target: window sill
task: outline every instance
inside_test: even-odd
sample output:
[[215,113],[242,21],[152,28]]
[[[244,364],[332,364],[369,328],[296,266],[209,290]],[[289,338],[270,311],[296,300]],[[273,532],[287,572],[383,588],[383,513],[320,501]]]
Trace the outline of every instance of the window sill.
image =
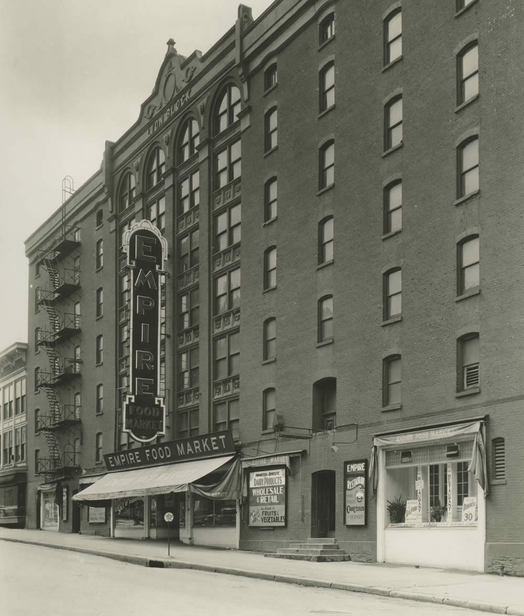
[[389,523],[386,527],[386,529],[414,529],[427,528],[436,529],[465,528],[477,528],[477,521],[473,522],[468,522],[454,521],[449,524],[445,522],[431,522],[409,523]]
[[330,345],[334,343],[334,338],[331,338],[326,340],[318,342],[317,341],[316,347],[319,348]]
[[331,111],[335,109],[336,105],[335,104],[319,112],[318,116],[318,120],[319,119],[323,117],[329,113]]
[[402,321],[402,315],[395,315],[388,319],[382,321],[382,327],[383,327]]
[[402,141],[394,146],[393,146],[384,151],[382,155],[382,158],[384,158],[395,152],[403,147],[403,141]]
[[480,195],[480,190],[477,190],[473,192],[463,196],[454,201],[453,205],[458,206]]
[[402,408],[402,404],[400,403],[396,403],[394,404],[386,405],[381,408],[382,412],[389,412],[399,410]]
[[264,289],[263,290],[263,294],[269,293],[277,289],[277,286],[276,286]]
[[264,154],[264,158],[270,155],[276,151],[278,150],[278,144],[270,149],[265,151]]
[[264,96],[268,95],[271,92],[278,86],[278,82],[265,89],[262,96]]
[[317,265],[317,271],[325,268],[334,264],[334,260],[331,260]]
[[461,398],[477,394],[479,394],[481,390],[480,387],[471,387],[469,389],[457,392],[455,397],[457,398]]
[[97,321],[103,318],[103,314],[96,316],[96,319]]
[[403,57],[402,55],[387,64],[388,65],[383,66],[381,73],[382,72],[383,73],[387,71],[391,68],[397,64],[402,61]]
[[101,412],[96,412],[95,415],[98,416],[102,416],[104,414],[102,410]]
[[479,287],[475,287],[466,291],[462,294],[456,297],[455,302],[460,302],[471,297],[475,296],[480,294],[480,289]]
[[455,13],[455,18],[459,17],[467,11],[473,6],[476,4],[477,0],[475,0]]
[[334,35],[325,41],[319,44],[318,50],[320,51],[321,50],[325,47],[331,42],[335,39],[335,35]]
[[274,218],[269,219],[266,221],[264,221],[262,226],[265,227],[276,221],[277,221],[278,217],[274,217]]
[[334,183],[330,184],[330,185],[319,189],[316,194],[319,196],[325,193],[334,188],[335,184]]
[[96,362],[95,366],[97,367],[101,367],[103,366],[103,362]]
[[267,429],[265,430],[261,430],[261,434],[264,435],[274,434],[274,430],[272,429]]
[[382,240],[386,240],[390,238],[398,235],[401,233],[402,229],[397,229],[399,230],[390,231],[382,235]]
[[262,365],[266,365],[274,363],[276,363],[276,357],[268,359],[262,361]]
[[455,108],[455,113],[458,113],[471,104],[478,100],[479,96],[478,92],[476,95],[461,103]]
[[492,479],[490,482],[490,486],[497,485],[507,485],[507,480],[505,479]]
[[103,268],[103,266],[99,266],[101,267],[97,267],[95,270],[95,272],[100,272]]
[[95,225],[95,230],[98,230],[102,228],[103,227],[103,223],[100,224],[96,226]]

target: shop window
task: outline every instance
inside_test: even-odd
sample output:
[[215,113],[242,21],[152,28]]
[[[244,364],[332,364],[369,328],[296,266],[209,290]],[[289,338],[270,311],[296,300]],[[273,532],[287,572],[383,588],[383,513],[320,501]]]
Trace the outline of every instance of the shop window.
[[402,228],[402,180],[396,180],[384,188],[383,199],[384,225],[383,230],[384,234],[399,232]]
[[264,266],[263,289],[268,290],[276,288],[277,284],[277,248],[274,246],[265,250],[264,255]]
[[231,144],[230,144],[218,152],[215,157],[215,190],[223,187],[241,176],[241,144],[240,140],[238,140]]
[[477,391],[480,385],[479,342],[479,337],[478,333],[472,333],[463,336],[458,339],[457,350],[458,359],[457,382],[457,391],[462,392],[470,390]]
[[230,430],[235,441],[240,439],[239,429],[240,402],[238,398],[221,402],[215,404],[214,408],[215,426],[216,431]]
[[132,498],[116,499],[113,502],[113,509],[115,520],[115,524],[116,528],[129,529],[144,529],[144,499],[141,497],[130,497]]
[[403,140],[403,105],[402,96],[396,96],[387,103],[384,108],[384,150],[386,151],[402,144]]
[[240,268],[236,268],[215,279],[215,314],[220,314],[226,311],[240,307]]
[[478,288],[480,279],[479,274],[479,236],[470,236],[459,243],[457,247],[458,272],[457,289],[459,296],[470,290]]
[[277,178],[273,177],[265,183],[264,190],[264,222],[268,222],[272,220],[276,219],[277,215],[278,193],[278,189]]
[[319,73],[319,110],[321,113],[335,106],[335,66],[334,62],[330,62],[322,67]]
[[389,14],[384,21],[384,65],[386,66],[398,59],[402,57],[402,16],[401,9],[399,8]]
[[278,77],[277,66],[276,62],[267,68],[264,72],[264,91],[267,91],[271,89],[276,86],[278,82]]
[[330,342],[333,340],[333,296],[329,295],[319,299],[317,311],[317,343]]
[[236,504],[234,500],[229,501],[225,500],[221,500],[217,501],[206,498],[196,494],[193,499],[193,527],[230,527],[236,525]]
[[[174,524],[177,528],[185,527],[185,493],[156,495],[150,497],[150,513],[149,528],[172,528]],[[173,513],[175,518],[174,523],[169,523],[164,521],[164,515],[167,511]]]
[[506,480],[506,463],[505,438],[498,437],[492,440],[492,480],[502,482]]
[[[473,474],[469,469],[473,447],[473,441],[458,443],[440,443],[418,448],[386,451],[386,508],[389,514],[388,524],[420,525],[429,524],[475,523],[478,517],[477,494],[477,483]],[[449,460],[450,454],[459,460]]]
[[228,85],[219,100],[217,105],[214,119],[215,129],[215,134],[219,134],[231,125],[237,121],[241,108],[241,97],[239,88],[234,85]]
[[183,128],[182,134],[179,145],[178,153],[179,163],[185,162],[196,153],[200,142],[200,136],[198,123],[195,119],[191,118],[186,121],[186,122]]
[[229,247],[239,243],[241,239],[241,204],[236,204],[215,217],[215,252],[219,252]]
[[119,211],[121,212],[128,208],[134,201],[136,196],[136,183],[134,175],[132,172],[128,171],[122,177],[118,193],[118,203]]
[[165,171],[165,155],[163,151],[160,147],[155,147],[151,152],[148,157],[146,166],[145,185],[146,190],[150,190],[159,184],[163,179]]
[[335,37],[335,17],[334,13],[330,13],[320,22],[318,34],[319,34],[319,44],[320,46],[326,43],[330,40]]
[[263,395],[263,407],[262,428],[264,431],[273,429],[276,416],[276,390],[273,388],[269,388],[264,390]]
[[337,390],[336,378],[330,377],[325,379],[320,380],[313,384],[313,415],[312,426],[314,432],[333,430],[336,426],[336,388]]
[[199,172],[195,171],[187,176],[179,183],[178,198],[178,215],[180,216],[187,212],[191,209],[199,206],[200,199],[199,180]]

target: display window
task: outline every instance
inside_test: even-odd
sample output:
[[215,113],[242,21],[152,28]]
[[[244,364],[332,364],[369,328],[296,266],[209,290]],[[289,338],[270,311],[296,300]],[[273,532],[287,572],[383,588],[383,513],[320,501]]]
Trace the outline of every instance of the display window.
[[119,528],[144,528],[144,499],[139,497],[135,498],[128,498],[115,500],[114,503],[115,527]]
[[235,526],[236,522],[236,502],[233,500],[214,500],[208,499],[199,495],[194,495],[193,506],[193,526],[198,527],[216,527]]
[[150,498],[150,528],[167,528],[173,525],[164,521],[164,514],[168,512],[173,513],[176,526],[181,527],[185,527],[185,493],[181,494],[170,493],[170,494],[157,495]]
[[386,525],[403,525],[476,524],[478,518],[477,495],[478,485],[473,472],[469,470],[473,449],[473,441],[437,444],[424,447],[385,451],[386,475],[385,492],[387,516]]

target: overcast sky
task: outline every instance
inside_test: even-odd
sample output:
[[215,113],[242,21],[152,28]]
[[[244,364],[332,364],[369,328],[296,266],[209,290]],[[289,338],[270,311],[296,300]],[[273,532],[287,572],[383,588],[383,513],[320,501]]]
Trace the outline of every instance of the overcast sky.
[[[150,94],[167,48],[166,41],[174,37],[178,53],[186,56],[198,49],[204,52],[236,21],[238,0],[0,0],[0,128],[2,142],[0,146],[0,259],[4,280],[0,290],[0,351],[16,341],[27,341],[27,263],[24,253],[24,240],[61,205],[61,180],[71,174],[77,188],[100,167],[105,140],[116,140],[137,120],[141,104]],[[252,9],[255,18],[271,4],[271,0],[243,0]]]

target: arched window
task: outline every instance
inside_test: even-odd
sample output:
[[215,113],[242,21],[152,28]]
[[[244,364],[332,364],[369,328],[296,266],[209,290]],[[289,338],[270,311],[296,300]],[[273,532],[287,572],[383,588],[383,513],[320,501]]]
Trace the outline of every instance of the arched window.
[[335,171],[335,145],[334,140],[330,140],[321,146],[319,150],[319,189],[321,190],[333,185],[335,177],[334,175]]
[[460,51],[457,57],[457,104],[460,105],[476,97],[479,92],[479,63],[478,42],[475,41],[469,44]]
[[313,431],[316,432],[331,430],[336,427],[337,386],[337,380],[333,377],[328,377],[315,382],[313,385],[313,391],[312,426]]
[[156,186],[162,181],[165,171],[165,155],[162,149],[157,146],[150,153],[147,160],[146,170],[145,185],[146,191]]
[[402,16],[401,9],[399,8],[389,14],[384,21],[384,65],[387,66],[389,64],[402,57]]
[[400,317],[402,310],[402,273],[400,268],[395,268],[385,273],[383,277],[383,292],[384,296],[383,301],[383,317],[385,321],[396,317]]
[[273,317],[265,320],[263,326],[263,361],[276,360],[276,318]]
[[234,123],[238,119],[238,115],[241,109],[241,97],[239,88],[236,86],[231,84],[227,86],[219,100],[216,107],[215,118],[215,134],[218,134]]
[[317,342],[327,342],[333,340],[333,295],[329,295],[323,297],[318,300],[317,319]]
[[274,388],[268,388],[263,391],[263,408],[262,427],[263,431],[272,429],[276,413],[276,392]]
[[479,262],[479,238],[477,234],[466,238],[457,244],[457,294],[461,295],[470,290],[478,288],[480,279]]
[[398,95],[388,101],[384,108],[384,148],[386,151],[401,144],[403,140],[403,105],[402,96]]
[[264,151],[267,152],[277,147],[278,143],[278,112],[276,107],[274,107],[265,113],[264,120]]
[[277,64],[273,62],[264,72],[264,91],[268,91],[277,85],[278,79]]
[[332,61],[322,67],[319,72],[319,111],[323,112],[329,109],[335,105],[335,63]]
[[318,229],[318,264],[321,265],[331,263],[334,257],[334,220],[332,215],[319,222]]
[[135,178],[133,172],[127,171],[123,176],[120,183],[118,194],[118,208],[120,212],[123,211],[132,204],[135,198],[136,194],[136,185]]
[[323,18],[319,25],[319,45],[323,45],[330,40],[335,36],[335,17],[334,13],[330,13],[330,14]]
[[389,184],[384,188],[383,197],[383,217],[384,223],[383,230],[384,234],[399,232],[402,228],[402,181],[399,179]]
[[401,355],[392,355],[383,359],[383,406],[400,405],[401,401]]
[[265,250],[264,255],[264,290],[276,288],[277,282],[277,248],[274,246]]
[[466,140],[459,145],[457,149],[457,197],[461,198],[479,191],[479,139],[477,135]]
[[479,358],[480,352],[479,335],[476,331],[462,336],[457,340],[457,391],[461,391],[474,390],[473,393],[479,390],[480,382],[480,363]]
[[178,151],[178,162],[181,163],[187,160],[195,154],[200,141],[199,128],[197,121],[191,117],[186,122],[182,131],[182,135],[180,139]]
[[278,188],[277,179],[278,178],[274,177],[268,180],[265,184],[264,189],[264,222],[268,222],[275,219],[277,216]]

